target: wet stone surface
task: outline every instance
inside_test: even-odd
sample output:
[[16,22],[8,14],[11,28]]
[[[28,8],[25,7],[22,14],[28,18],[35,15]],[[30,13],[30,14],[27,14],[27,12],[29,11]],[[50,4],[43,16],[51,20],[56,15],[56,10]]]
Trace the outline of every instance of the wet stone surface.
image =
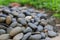
[[[43,13],[42,11],[42,13],[37,10],[36,12],[36,9],[27,7],[23,6],[25,7],[11,7],[10,9],[8,5],[8,7],[4,6],[3,5],[0,9],[1,9],[0,14],[0,40],[51,40],[49,39],[57,36],[57,32],[55,31],[54,30],[54,26],[50,25],[53,24],[50,22],[54,22],[52,21],[55,19],[51,17],[47,18],[48,15]],[[53,20],[50,19],[52,18]]]

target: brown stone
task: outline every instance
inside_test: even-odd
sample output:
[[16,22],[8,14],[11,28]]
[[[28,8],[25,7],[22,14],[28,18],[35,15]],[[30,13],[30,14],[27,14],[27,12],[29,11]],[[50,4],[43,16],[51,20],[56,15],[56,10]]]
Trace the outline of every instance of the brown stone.
[[12,17],[8,16],[6,18],[6,24],[10,24],[11,22],[11,18]]

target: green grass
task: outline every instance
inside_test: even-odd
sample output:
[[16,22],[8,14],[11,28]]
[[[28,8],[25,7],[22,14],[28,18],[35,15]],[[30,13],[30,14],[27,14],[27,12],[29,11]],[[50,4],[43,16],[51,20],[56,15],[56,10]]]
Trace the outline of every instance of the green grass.
[[12,2],[15,2],[20,3],[24,5],[25,4],[30,4],[34,6],[34,7],[38,9],[41,8],[47,8],[55,11],[56,10],[60,11],[59,7],[60,9],[60,0],[0,0],[0,5],[7,5]]
[[60,0],[0,0],[0,5],[7,5],[12,2],[16,2],[20,3],[24,5],[25,4],[30,4],[39,9],[40,8],[48,8],[52,10],[56,10],[60,11],[59,7],[60,8],[59,4],[60,6],[60,1],[59,3]]
[[[12,2],[16,2],[22,4],[22,5],[29,4],[33,5],[36,9],[44,8],[49,9],[55,11],[60,12],[60,0],[0,0],[0,5],[7,5]],[[55,13],[54,15],[56,16]],[[59,14],[58,13],[58,15],[59,15]]]

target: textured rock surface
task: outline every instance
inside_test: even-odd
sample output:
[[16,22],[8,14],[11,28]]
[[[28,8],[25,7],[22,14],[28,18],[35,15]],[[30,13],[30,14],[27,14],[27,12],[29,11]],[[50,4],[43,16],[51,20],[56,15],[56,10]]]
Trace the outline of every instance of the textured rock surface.
[[11,5],[12,6],[6,6],[8,7],[5,6],[0,8],[1,9],[2,9],[0,12],[0,40],[50,40],[51,37],[53,37],[57,36],[57,32],[54,30],[55,26],[51,25],[55,22],[53,20],[55,19],[51,17],[47,18],[47,14],[43,14],[46,12],[41,12],[31,7],[25,7],[27,6],[21,7],[20,8],[18,4],[16,4],[17,5],[14,4],[12,5],[14,5],[16,6],[15,7]]

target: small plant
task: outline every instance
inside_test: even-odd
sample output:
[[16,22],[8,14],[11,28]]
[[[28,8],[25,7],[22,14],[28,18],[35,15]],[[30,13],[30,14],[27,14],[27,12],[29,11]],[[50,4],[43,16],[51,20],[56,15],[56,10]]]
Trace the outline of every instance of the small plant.
[[53,16],[57,18],[60,18],[60,13],[55,13]]

